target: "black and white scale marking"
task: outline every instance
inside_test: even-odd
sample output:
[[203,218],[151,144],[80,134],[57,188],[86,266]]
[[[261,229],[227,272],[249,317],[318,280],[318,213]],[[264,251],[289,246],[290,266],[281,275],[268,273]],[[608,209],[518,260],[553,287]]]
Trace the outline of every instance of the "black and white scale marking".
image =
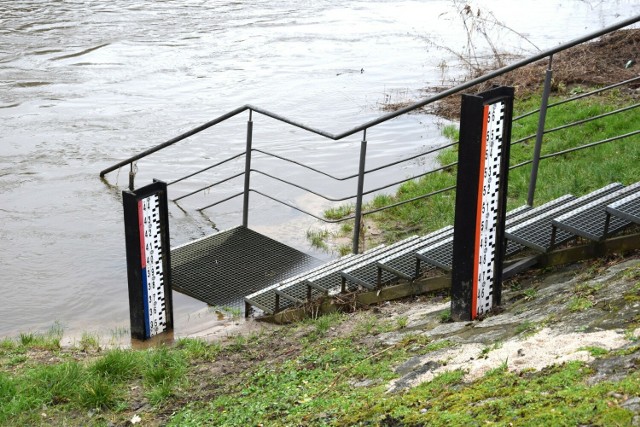
[[474,280],[473,290],[475,303],[472,312],[474,318],[491,310],[493,301],[493,283],[497,257],[496,251],[497,221],[499,201],[501,159],[502,159],[504,119],[505,103],[501,101],[485,106],[484,114],[486,130],[483,135],[483,146],[481,152],[485,153],[480,167],[476,246]]
[[142,279],[145,321],[145,329],[146,339],[167,330],[167,320],[165,298],[163,262],[162,256],[163,252],[161,235],[159,194],[154,194],[138,201],[138,213],[140,232],[140,239]]

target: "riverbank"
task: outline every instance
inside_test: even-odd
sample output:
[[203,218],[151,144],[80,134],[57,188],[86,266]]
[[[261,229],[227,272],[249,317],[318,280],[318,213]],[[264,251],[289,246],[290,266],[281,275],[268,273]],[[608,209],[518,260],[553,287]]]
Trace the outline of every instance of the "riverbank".
[[104,349],[89,337],[71,347],[60,347],[54,332],[47,336],[21,335],[19,339],[0,341],[0,424],[5,425],[292,425],[363,425],[398,426],[479,424],[490,423],[524,425],[640,425],[640,251],[634,253],[522,274],[505,284],[503,311],[480,321],[451,323],[448,314],[449,302],[446,293],[415,297],[348,313],[336,313],[283,327],[270,325],[210,342],[196,338],[179,339],[174,345],[142,350]]

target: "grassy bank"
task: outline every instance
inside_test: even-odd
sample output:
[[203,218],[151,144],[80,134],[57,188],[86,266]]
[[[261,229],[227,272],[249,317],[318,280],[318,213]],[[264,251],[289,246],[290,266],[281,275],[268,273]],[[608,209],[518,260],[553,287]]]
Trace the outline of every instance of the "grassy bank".
[[[423,300],[407,312],[407,304],[348,314],[333,314],[281,328],[209,343],[198,339],[180,339],[172,346],[145,350],[103,349],[88,335],[73,348],[60,348],[58,329],[43,335],[24,334],[17,338],[0,341],[0,425],[73,425],[278,426],[371,425],[375,426],[502,425],[631,425],[634,416],[633,399],[640,398],[640,375],[634,367],[639,360],[640,348],[634,331],[640,324],[637,312],[624,324],[628,331],[625,345],[612,349],[603,344],[580,348],[593,359],[551,365],[541,370],[527,369],[514,370],[509,356],[475,379],[467,378],[468,369],[455,367],[411,387],[390,390],[390,384],[413,370],[424,373],[446,365],[450,357],[443,353],[456,348],[475,331],[467,326],[456,335],[429,335],[439,325],[447,330],[446,301],[430,311],[423,309],[434,303]],[[500,328],[513,338],[494,338],[467,356],[469,363],[484,360],[512,342],[532,353],[527,343],[544,327],[566,328],[567,317],[595,319],[608,309],[622,312],[640,298],[640,270],[637,264],[618,271],[604,282],[600,276],[610,264],[596,261],[570,273],[577,276],[576,287],[590,290],[591,305],[577,308],[567,303],[565,315],[555,312],[541,321],[525,320]],[[541,306],[549,305],[546,294],[565,300],[569,299],[555,288],[531,288],[523,281],[511,284],[510,298],[522,304],[509,303],[505,319],[538,315]],[[611,294],[604,291],[623,292],[614,305],[602,305]],[[617,374],[603,379],[606,368]],[[438,362],[415,362],[427,356]],[[591,329],[587,322],[582,321],[582,329]],[[475,332],[486,335],[482,327]]]
[[[538,205],[566,194],[582,195],[613,182],[627,184],[638,181],[638,160],[640,156],[640,135],[630,137],[541,161],[534,202]],[[413,202],[366,217],[384,232],[383,240],[390,242],[414,233],[422,234],[454,223],[455,191],[449,191],[429,198]],[[543,142],[542,155],[550,154],[635,131],[637,127],[639,110],[635,108],[616,114],[600,118],[590,122],[545,134]],[[546,129],[550,130],[569,123],[604,114],[634,104],[637,100],[622,92],[615,90],[602,95],[589,97],[551,108],[547,115]],[[379,195],[364,210],[370,210],[413,198],[455,185],[457,169],[452,167],[403,184],[394,195]],[[508,186],[508,209],[526,204],[531,168],[530,164],[510,170]],[[530,138],[511,147],[510,165],[517,165],[532,159],[536,138]],[[539,115],[534,114],[515,122],[512,131],[512,142],[535,134]],[[526,99],[517,99],[514,106],[514,117],[538,108],[540,104],[540,97],[531,96]],[[449,165],[457,161],[457,149],[453,148],[441,152],[438,158],[441,165]],[[325,212],[326,217],[335,218],[351,212],[347,206]],[[454,141],[457,137],[457,128],[449,126],[442,132]],[[550,104],[565,98],[568,94],[564,96],[552,96]],[[574,87],[571,95],[588,89]]]

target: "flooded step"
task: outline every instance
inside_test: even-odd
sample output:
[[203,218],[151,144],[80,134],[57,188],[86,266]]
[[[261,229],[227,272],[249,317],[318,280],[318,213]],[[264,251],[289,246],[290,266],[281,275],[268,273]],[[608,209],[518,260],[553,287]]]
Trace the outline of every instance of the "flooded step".
[[254,292],[319,265],[322,261],[245,227],[241,226],[202,238],[171,249],[171,275],[173,289],[214,306],[235,305],[244,295]]

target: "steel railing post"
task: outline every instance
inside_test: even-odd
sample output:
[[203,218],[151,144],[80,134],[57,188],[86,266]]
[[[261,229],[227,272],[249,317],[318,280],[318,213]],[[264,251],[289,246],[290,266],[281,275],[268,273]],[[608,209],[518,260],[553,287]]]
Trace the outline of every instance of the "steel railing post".
[[541,151],[543,137],[545,126],[547,109],[552,77],[552,63],[553,55],[550,55],[547,69],[545,74],[545,78],[538,123],[535,146],[534,150],[527,202],[528,206],[533,206]]
[[366,129],[363,130],[363,138],[361,142],[360,153],[357,191],[355,211],[355,219],[353,241],[352,252],[357,255],[359,251],[359,246],[362,210],[362,203],[364,183],[367,140],[366,139]]
[[130,191],[134,191],[135,187],[135,183],[134,185],[135,179],[135,173],[136,175],[135,169],[134,162],[132,162],[130,163],[129,182],[129,189]]
[[251,163],[252,143],[253,124],[252,117],[252,110],[249,110],[249,119],[247,123],[247,136],[245,158],[244,186],[243,201],[243,220],[242,225],[247,228],[248,224],[249,196]]

